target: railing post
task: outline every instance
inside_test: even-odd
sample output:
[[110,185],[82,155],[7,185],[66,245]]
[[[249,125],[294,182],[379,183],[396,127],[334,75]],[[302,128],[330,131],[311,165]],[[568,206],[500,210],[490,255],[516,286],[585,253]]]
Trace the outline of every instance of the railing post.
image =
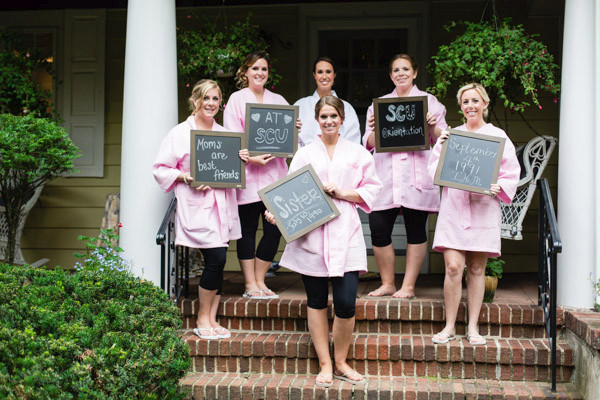
[[546,331],[549,337],[550,342],[552,367],[552,391],[556,392],[556,363],[557,331],[556,320],[557,298],[557,253],[562,252],[562,245],[557,226],[556,218],[547,180],[545,178],[538,181],[539,196],[540,200],[538,226],[539,263],[538,268],[538,287],[539,293],[538,304],[543,307]]

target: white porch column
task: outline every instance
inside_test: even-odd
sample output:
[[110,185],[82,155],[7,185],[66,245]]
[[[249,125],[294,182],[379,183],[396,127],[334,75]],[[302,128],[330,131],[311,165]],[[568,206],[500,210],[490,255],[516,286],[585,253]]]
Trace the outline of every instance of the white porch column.
[[125,250],[124,257],[133,261],[135,274],[160,285],[160,249],[155,243],[155,237],[170,198],[162,192],[153,177],[151,167],[159,145],[169,130],[177,124],[177,93],[175,0],[128,0],[122,134],[120,219],[123,225],[120,231],[121,238],[120,245]]
[[596,38],[600,25],[596,16],[600,0],[566,0],[565,10],[561,92],[558,188],[558,223],[563,245],[562,254],[558,254],[558,304],[574,307],[591,307],[593,303],[593,293],[589,275],[594,275],[598,265],[598,237],[600,230],[598,223],[598,210],[600,206],[598,169],[600,122],[598,108],[599,96],[598,89],[598,66],[595,60],[600,49]]

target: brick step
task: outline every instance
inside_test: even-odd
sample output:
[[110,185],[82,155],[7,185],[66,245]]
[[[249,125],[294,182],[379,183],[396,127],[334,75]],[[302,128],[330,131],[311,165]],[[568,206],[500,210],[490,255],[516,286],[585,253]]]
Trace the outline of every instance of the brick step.
[[[355,332],[362,333],[425,334],[432,334],[441,330],[444,325],[444,302],[437,302],[413,300],[373,299],[358,299],[356,306],[356,321]],[[307,332],[306,315],[306,301],[285,299],[255,300],[224,296],[218,310],[220,323],[230,329],[241,330],[301,332]],[[484,304],[479,319],[481,333],[488,336],[496,336],[508,338],[546,338],[543,322],[543,312],[540,307],[530,305]],[[180,303],[184,329],[190,329],[195,326],[195,320],[198,307],[198,299],[184,299]],[[465,334],[466,304],[461,302],[458,313],[457,334]],[[333,307],[329,305],[329,317],[333,320]]]
[[265,374],[243,373],[205,372],[201,373],[189,373],[179,384],[190,391],[190,399],[196,400],[205,399],[270,399],[274,400],[355,399],[445,399],[525,399],[544,400],[549,398],[566,399],[584,399],[572,383],[558,383],[556,393],[551,392],[551,385],[545,382],[527,381],[518,382],[480,379],[442,379],[427,377],[397,377],[381,379],[367,376],[368,382],[362,385],[354,385],[335,379],[332,388],[323,388],[315,385],[316,375]]
[[[290,318],[284,319],[272,317],[263,318],[237,317],[219,316],[219,323],[226,328],[233,330],[241,330],[265,332],[295,332],[299,333],[308,332],[307,320],[303,318],[294,319]],[[420,335],[425,334],[432,335],[442,330],[445,325],[444,321],[425,321],[357,320],[355,324],[354,333],[412,334]],[[544,326],[540,325],[500,325],[480,322],[479,330],[482,335],[509,338],[546,338],[547,336]],[[183,329],[193,329],[196,325],[196,317],[183,317]],[[461,321],[456,324],[456,332],[460,335],[466,335],[466,322]],[[334,321],[330,319],[330,330]]]
[[[412,335],[359,334],[353,335],[348,356],[350,364],[360,372],[376,376],[435,376],[445,378],[477,378],[511,380],[530,380],[547,381],[551,379],[550,352],[548,341],[544,339],[518,339],[488,338],[487,345],[472,347],[463,336],[444,345],[432,344],[430,335]],[[193,371],[200,372],[204,371],[302,374],[318,372],[318,361],[308,333],[297,333],[279,332],[265,333],[246,331],[233,331],[230,340],[202,340],[188,330],[182,336],[190,347],[190,353],[194,358]],[[557,341],[557,380],[563,382],[570,380],[573,364],[573,350],[563,341]]]

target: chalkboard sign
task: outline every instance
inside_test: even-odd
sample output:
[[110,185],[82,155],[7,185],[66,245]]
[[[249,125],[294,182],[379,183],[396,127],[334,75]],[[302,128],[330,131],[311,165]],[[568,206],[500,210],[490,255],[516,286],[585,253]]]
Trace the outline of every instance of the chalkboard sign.
[[496,183],[505,143],[505,138],[451,129],[449,138],[443,143],[440,157],[434,180],[434,184],[485,194],[490,194],[490,185]]
[[416,97],[382,98],[373,99],[374,114],[375,120],[375,130],[376,152],[396,152],[422,150],[430,149],[429,127],[426,121],[426,117],[428,110],[427,96],[414,96]]
[[248,136],[248,150],[252,156],[256,155],[269,154],[278,157],[292,158],[295,153],[298,145],[298,131],[295,124],[299,114],[299,107],[278,105],[247,103],[246,108],[245,131]]
[[338,210],[331,198],[324,190],[321,181],[310,164],[262,189],[258,193],[266,207],[275,217],[276,223],[285,240],[289,243],[340,215]]
[[190,168],[191,175],[194,179],[190,186],[197,187],[204,184],[214,188],[245,188],[245,164],[240,158],[238,153],[242,148],[246,148],[244,134],[240,133],[212,131],[207,131],[191,130]]

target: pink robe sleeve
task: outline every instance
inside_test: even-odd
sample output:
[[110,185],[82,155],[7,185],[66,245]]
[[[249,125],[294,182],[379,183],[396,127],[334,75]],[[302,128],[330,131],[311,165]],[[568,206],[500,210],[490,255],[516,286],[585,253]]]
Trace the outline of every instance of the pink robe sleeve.
[[373,130],[369,128],[369,124],[368,123],[369,119],[374,113],[373,104],[370,105],[367,111],[365,126],[365,133],[363,137],[362,142],[366,149],[370,151],[371,151],[375,148],[370,146],[369,146],[367,141],[374,131]]
[[168,192],[172,190],[177,178],[182,171],[177,168],[179,161],[174,150],[175,131],[171,131],[162,141],[157,155],[154,162],[152,171],[155,179],[163,191]]
[[229,131],[234,132],[244,132],[245,120],[244,122],[245,108],[242,112],[242,107],[245,107],[245,103],[242,98],[243,94],[238,91],[233,93],[230,97],[224,109],[223,116],[223,124],[225,128]]
[[362,177],[355,191],[359,194],[363,201],[360,203],[355,204],[369,214],[383,186],[375,170],[375,164],[372,155],[365,151],[362,156],[360,168],[361,167],[362,172],[361,173]]
[[428,164],[428,173],[432,180],[436,179],[435,178],[435,175],[439,161],[440,156],[442,147],[442,143],[438,140],[432,149],[431,148]]
[[516,192],[521,170],[513,143],[507,137],[505,144],[501,165],[499,171],[497,183],[501,186],[501,191],[498,195],[499,199],[506,204],[510,204]]

